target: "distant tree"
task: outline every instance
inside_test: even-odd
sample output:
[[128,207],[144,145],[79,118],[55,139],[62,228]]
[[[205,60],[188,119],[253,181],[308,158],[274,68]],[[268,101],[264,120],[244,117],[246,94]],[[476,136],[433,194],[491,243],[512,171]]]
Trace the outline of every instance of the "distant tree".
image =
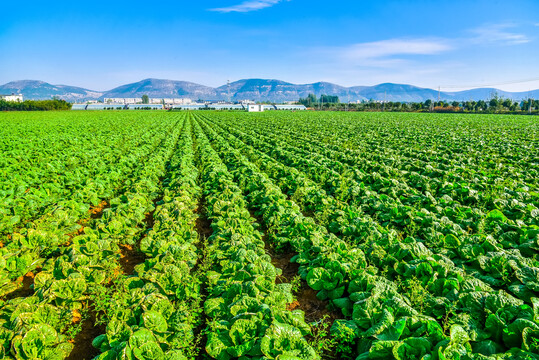
[[511,110],[511,108],[513,104],[512,100],[510,99],[505,99],[501,104],[503,107],[509,110]]
[[484,111],[486,110],[488,106],[486,102],[482,100],[479,100],[475,105],[475,111],[478,112]]
[[307,107],[313,107],[318,101],[318,100],[314,94],[310,93],[311,94],[308,94],[307,98],[300,98],[298,102],[301,104],[302,104]]
[[338,96],[322,95],[321,94],[320,101],[321,102],[325,104],[326,103],[339,103],[339,99]]
[[142,97],[142,104],[149,104],[149,96],[145,94]]
[[21,102],[8,102],[0,99],[0,111],[35,111],[58,110],[71,110],[71,104],[63,100],[54,99],[52,100],[28,100]]
[[499,105],[499,101],[497,97],[493,97],[495,98],[490,99],[489,103],[489,107],[493,109],[493,110],[497,109],[498,105]]

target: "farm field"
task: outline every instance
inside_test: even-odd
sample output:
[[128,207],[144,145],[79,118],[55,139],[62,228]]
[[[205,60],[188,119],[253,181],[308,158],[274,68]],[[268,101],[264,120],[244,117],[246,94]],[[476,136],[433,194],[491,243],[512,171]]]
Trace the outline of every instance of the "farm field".
[[0,120],[0,356],[5,359],[357,359],[451,359],[539,359],[539,122],[532,116],[322,112],[123,112],[93,112],[1,113]]

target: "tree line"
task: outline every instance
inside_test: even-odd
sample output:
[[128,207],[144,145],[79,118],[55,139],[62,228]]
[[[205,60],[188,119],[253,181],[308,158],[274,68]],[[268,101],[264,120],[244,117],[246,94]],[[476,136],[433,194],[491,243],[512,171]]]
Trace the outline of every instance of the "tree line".
[[0,99],[0,111],[38,111],[61,110],[70,110],[72,105],[72,104],[63,100],[56,99],[48,100],[26,100],[22,102],[10,102]]
[[397,102],[387,101],[387,102],[371,100],[357,103],[340,103],[338,96],[332,96],[322,95],[318,99],[314,94],[310,94],[305,98],[300,98],[298,103],[310,108],[328,110],[343,111],[347,110],[354,111],[387,111],[410,112],[455,112],[478,113],[526,113],[539,114],[539,100],[529,99],[518,101],[514,101],[510,99],[505,99],[495,96],[489,100],[469,101],[439,101],[427,100],[423,102]]

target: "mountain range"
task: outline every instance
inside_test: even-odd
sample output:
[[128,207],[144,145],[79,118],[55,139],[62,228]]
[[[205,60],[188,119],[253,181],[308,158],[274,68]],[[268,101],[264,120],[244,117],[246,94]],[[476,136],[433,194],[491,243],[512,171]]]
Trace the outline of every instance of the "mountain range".
[[360,86],[346,87],[326,82],[321,82],[300,85],[272,79],[246,79],[237,81],[215,88],[190,82],[182,81],[155,79],[145,79],[138,82],[123,85],[107,91],[96,91],[68,85],[52,85],[43,81],[31,80],[14,81],[0,86],[0,94],[9,94],[13,93],[22,94],[26,100],[50,99],[56,97],[72,102],[82,102],[90,100],[102,100],[106,98],[139,98],[146,94],[151,98],[189,98],[195,100],[247,100],[281,102],[286,101],[292,101],[307,97],[310,92],[318,96],[322,94],[338,96],[341,101],[374,100],[382,100],[404,102],[423,102],[429,99],[433,100],[440,99],[449,101],[488,100],[496,93],[499,97],[521,100],[530,97],[537,99],[539,95],[539,89],[526,92],[508,92],[492,88],[483,88],[454,92],[440,92],[436,90],[403,84],[386,83],[373,86]]

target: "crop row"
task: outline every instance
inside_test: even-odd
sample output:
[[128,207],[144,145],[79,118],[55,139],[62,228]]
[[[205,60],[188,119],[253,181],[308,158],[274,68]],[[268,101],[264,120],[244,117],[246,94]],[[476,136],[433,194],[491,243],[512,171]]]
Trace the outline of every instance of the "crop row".
[[[419,208],[403,205],[398,197],[389,197],[367,189],[363,194],[352,199],[343,199],[359,211],[373,217],[382,226],[396,229],[406,237],[422,238],[425,245],[446,256],[458,265],[472,273],[476,273],[478,278],[496,287],[505,287],[527,302],[539,289],[536,279],[539,272],[537,257],[537,231],[534,226],[517,226],[495,210],[481,219],[474,217],[458,224],[454,223],[442,214],[431,212],[424,208]],[[294,153],[292,147],[282,142],[272,146],[263,140],[242,133],[243,139],[288,165],[299,168],[336,198],[341,199],[340,190],[353,188],[353,183],[360,185],[364,183],[354,179],[346,180],[326,166],[306,159],[300,154]],[[497,237],[485,234],[472,235],[463,229],[465,224],[493,232]],[[409,233],[409,227],[417,228],[417,233]],[[350,187],[334,184],[345,183]],[[236,133],[238,130],[229,130]]]
[[305,324],[303,311],[290,311],[286,309],[288,303],[292,302],[291,288],[290,284],[275,284],[280,271],[272,265],[271,259],[266,253],[261,233],[255,229],[255,221],[250,215],[240,190],[197,124],[195,131],[202,167],[202,182],[206,201],[207,215],[212,223],[213,234],[209,237],[207,253],[211,260],[212,270],[207,273],[207,298],[204,304],[204,310],[208,320],[206,351],[211,356],[218,359],[245,358],[276,358],[317,359],[318,356],[304,338],[310,331],[309,325]]
[[[363,247],[367,251],[370,259],[374,255],[373,263],[381,270],[385,266],[392,265],[382,263],[387,260],[383,254],[395,254],[393,264],[399,276],[403,276],[407,280],[406,285],[413,284],[412,280],[420,279],[424,282],[418,287],[432,296],[428,300],[432,303],[424,305],[429,315],[440,318],[450,310],[456,311],[462,315],[457,314],[456,318],[461,324],[455,326],[460,326],[474,342],[474,348],[477,352],[490,354],[502,351],[502,348],[492,348],[493,344],[502,343],[500,331],[506,325],[499,324],[498,331],[493,327],[484,331],[485,320],[488,316],[490,321],[504,314],[505,309],[501,311],[495,306],[488,306],[477,318],[469,318],[469,314],[474,314],[486,302],[502,302],[510,309],[515,309],[522,305],[528,308],[528,314],[522,318],[518,316],[512,318],[510,327],[514,328],[524,320],[531,321],[528,325],[528,330],[520,332],[516,330],[513,338],[504,338],[508,347],[521,346],[523,337],[535,328],[532,308],[506,294],[501,293],[497,294],[487,285],[469,276],[465,276],[460,270],[450,266],[451,262],[431,253],[426,248],[421,249],[421,244],[405,241],[404,244],[386,239],[380,238]],[[351,306],[351,301],[346,302],[341,299],[332,299],[334,304],[342,308],[345,315],[356,309],[357,302]],[[334,270],[324,267],[324,271],[318,270],[326,276],[326,282],[335,275]],[[309,199],[311,195],[320,197],[320,193],[302,193]],[[400,290],[409,297],[403,304],[408,303],[412,293]],[[274,164],[266,162],[267,168],[273,168]],[[243,164],[237,169],[244,169],[247,165]],[[244,147],[242,153],[250,153]],[[321,297],[327,297],[323,290]],[[265,159],[258,164],[264,163],[269,159]],[[326,209],[330,214],[334,210]],[[378,248],[378,254],[372,251]],[[530,341],[523,348],[534,342]],[[218,144],[226,141],[218,140]],[[314,262],[309,258],[309,264]],[[412,302],[418,304],[412,297]],[[349,249],[344,253],[350,253]],[[246,178],[251,179],[253,175]],[[245,170],[238,170],[240,173]]]
[[[60,358],[66,357],[74,347],[69,342],[69,333],[88,311],[89,302],[99,299],[102,290],[122,272],[119,261],[122,252],[120,246],[124,244],[135,244],[145,230],[145,219],[148,213],[154,210],[153,200],[157,198],[160,191],[160,178],[165,172],[165,166],[173,153],[182,128],[178,125],[156,150],[153,157],[143,166],[136,168],[131,182],[125,193],[110,201],[111,208],[105,209],[101,217],[93,220],[83,229],[83,233],[74,237],[61,247],[58,238],[32,236],[15,238],[10,245],[20,240],[21,253],[14,256],[16,269],[3,268],[11,278],[15,273],[25,274],[38,270],[33,282],[33,295],[25,297],[16,297],[1,303],[0,310],[3,319],[2,330],[4,335],[2,351],[5,358],[28,359],[53,357]],[[47,257],[42,251],[50,248]]]

